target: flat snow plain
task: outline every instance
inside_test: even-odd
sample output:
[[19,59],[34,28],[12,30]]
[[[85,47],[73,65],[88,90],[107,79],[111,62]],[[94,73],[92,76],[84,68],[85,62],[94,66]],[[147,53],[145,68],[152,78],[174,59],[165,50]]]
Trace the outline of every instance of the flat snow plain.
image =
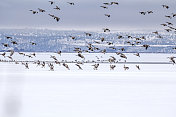
[[[176,56],[173,54],[141,54],[141,57],[137,57],[132,54],[127,54],[127,62],[139,62],[139,63],[141,70],[136,69],[135,64],[130,64],[126,63],[124,64],[130,68],[126,71],[123,69],[124,63],[120,64],[112,64],[117,66],[114,70],[110,70],[109,65],[111,64],[100,64],[99,70],[93,70],[93,63],[86,63],[82,66],[83,70],[78,70],[74,63],[68,63],[71,70],[68,70],[61,65],[55,65],[55,71],[49,71],[49,67],[41,68],[35,64],[29,63],[29,69],[25,69],[23,65],[19,64],[0,62],[0,117],[175,117],[176,115],[176,65],[168,64],[141,64],[140,62],[155,62],[168,63],[169,59],[166,57]],[[15,54],[13,58],[16,60],[28,60],[32,61],[41,60],[46,60],[51,61],[50,55],[55,55],[52,53],[37,53],[36,57],[31,59]],[[65,58],[69,61],[82,60],[77,57],[76,54],[62,54],[62,56],[55,54],[59,61],[65,60]],[[104,59],[108,59],[112,54],[90,54],[92,55],[83,54],[87,60],[95,60],[95,58]],[[113,54],[117,59],[119,60],[117,55]],[[2,56],[0,59],[4,59]]]

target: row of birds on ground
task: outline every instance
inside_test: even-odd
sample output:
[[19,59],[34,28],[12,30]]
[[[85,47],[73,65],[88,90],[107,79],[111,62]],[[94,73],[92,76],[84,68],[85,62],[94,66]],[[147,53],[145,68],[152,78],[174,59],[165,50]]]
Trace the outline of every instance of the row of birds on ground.
[[[87,50],[83,50],[79,47],[75,47],[74,50],[74,51],[79,54],[76,55],[84,60],[85,60],[85,58],[82,53],[85,52],[94,52],[94,50],[100,50],[100,52],[101,52],[105,54],[106,53],[106,49],[101,50],[97,47],[93,44],[100,44],[106,40],[103,36],[102,38],[101,36],[100,41],[95,41],[92,43],[88,43],[86,47],[87,47]],[[132,46],[138,45],[139,44],[147,50],[150,46],[151,45],[146,44],[142,44],[141,40],[146,40],[146,38],[145,36],[139,37],[133,37],[129,35],[127,35],[127,38],[130,39],[134,39],[136,40],[132,42],[130,41],[125,42],[129,44]],[[168,32],[175,31],[176,34],[176,28],[173,27],[173,23],[168,21],[164,22],[166,23],[161,24],[162,26],[167,27],[169,28],[164,29]],[[121,48],[116,52],[117,56],[118,54],[126,63],[127,57],[124,52],[125,52],[125,48]],[[111,64],[118,62],[116,58],[117,57],[111,56],[110,57],[107,61],[110,63],[110,69],[113,70],[117,66]],[[101,6],[99,7],[106,9],[111,5],[119,5],[119,3],[117,2],[110,2],[106,3],[102,3],[104,4]],[[15,61],[17,64],[18,62],[14,60],[13,59],[12,57],[14,53],[14,50],[9,50],[11,55],[7,56],[5,52],[1,54],[2,56],[10,58],[12,60],[10,61]],[[35,57],[37,55],[34,53],[29,55],[22,52],[19,52],[19,54],[31,58]],[[40,12],[46,12],[46,10],[39,8],[38,7],[38,11],[36,10],[29,10],[34,14],[36,14]],[[34,62],[39,66],[45,67],[46,62],[44,61],[37,61],[39,62]],[[55,64],[61,64],[61,62],[55,57],[57,56],[51,56],[51,57],[54,61]],[[75,65],[80,69],[82,69],[81,64],[86,63],[86,61],[82,62],[84,63],[78,61]],[[155,13],[152,11],[141,11],[143,12],[138,12],[143,15]],[[48,62],[50,63],[47,63],[51,71],[55,70],[54,69],[54,65],[52,62]],[[51,14],[47,14],[52,17],[58,22],[60,19],[60,17]],[[9,36],[6,36],[7,39],[11,39],[11,43],[14,45],[19,44],[15,41],[13,41],[13,38]],[[92,65],[94,68],[94,70],[97,70],[99,66],[99,63],[97,63],[95,62],[97,61],[92,61],[96,64]],[[113,42],[107,42],[108,45],[113,45],[109,48],[116,50],[116,49]],[[164,16],[170,19],[171,19],[176,16],[176,14],[172,13],[172,15],[166,15]],[[155,34],[159,38],[164,38],[158,33],[160,32],[156,31],[151,33]],[[68,69],[69,71],[70,69],[67,63],[63,61],[62,65]],[[103,32],[106,33],[110,32],[111,30],[108,28],[103,28]],[[175,57],[169,57],[170,61],[174,64],[175,64]],[[28,70],[29,68],[28,63],[26,62],[21,62]],[[8,43],[3,43],[1,44],[5,47],[10,47]],[[120,39],[124,39],[124,36],[120,35],[117,35],[117,38]],[[57,6],[52,9],[56,10],[61,10],[61,8],[56,5]],[[167,5],[162,5],[163,8],[169,9],[169,6]],[[53,1],[49,1],[50,5],[54,5],[56,3]],[[90,33],[85,32],[85,35],[88,36],[92,36],[92,34]],[[70,34],[70,38],[74,40],[76,40],[76,36],[71,36]],[[71,2],[66,2],[70,5],[75,5],[75,3]],[[37,43],[33,42],[28,42],[32,45],[37,45]],[[124,70],[128,70],[130,68],[124,65]],[[109,14],[103,14],[109,18],[112,16]],[[133,55],[140,57],[140,53],[137,53]],[[57,52],[60,56],[62,52],[60,50]],[[139,65],[136,65],[136,67],[139,71],[140,69]],[[1,60],[1,62],[4,62],[6,60]],[[175,49],[176,49],[176,48],[172,48]]]

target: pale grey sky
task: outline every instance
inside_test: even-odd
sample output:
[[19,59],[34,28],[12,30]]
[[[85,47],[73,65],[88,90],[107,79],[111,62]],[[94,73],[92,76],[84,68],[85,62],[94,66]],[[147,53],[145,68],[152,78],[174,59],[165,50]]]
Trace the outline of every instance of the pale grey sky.
[[[50,5],[48,0],[0,0],[0,27],[21,27],[30,28],[34,27],[38,28],[41,27],[46,28],[69,29],[85,29],[89,28],[96,29],[101,29],[107,27],[115,30],[122,29],[145,29],[149,28],[154,29],[160,27],[160,24],[170,19],[164,18],[164,15],[169,15],[176,10],[175,5],[176,7],[176,1],[172,0],[55,0],[55,5]],[[119,2],[118,6],[114,5],[109,7],[108,9],[104,9],[100,7],[104,2],[110,2],[115,1]],[[37,10],[37,8],[45,9],[48,13],[41,13],[34,15],[29,11],[30,9]],[[154,14],[144,16],[139,14],[139,11],[146,11],[149,10],[153,10]],[[57,22],[47,15],[49,13],[54,14],[62,19],[58,22]],[[163,9],[161,4],[165,4],[170,6],[169,10]],[[57,5],[62,9],[59,11],[53,10],[53,6]],[[104,16],[105,13],[110,14],[112,18],[108,18]],[[73,7],[66,2],[74,2],[75,4]],[[170,20],[173,22],[175,19]]]

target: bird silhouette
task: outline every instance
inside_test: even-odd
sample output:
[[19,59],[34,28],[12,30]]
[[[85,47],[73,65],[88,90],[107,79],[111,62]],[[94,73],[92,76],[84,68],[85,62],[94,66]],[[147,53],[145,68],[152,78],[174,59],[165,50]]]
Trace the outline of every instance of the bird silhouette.
[[46,12],[46,11],[40,8],[38,8],[39,12]]
[[124,70],[129,70],[129,67],[128,67],[124,65]]
[[62,10],[57,6],[54,8],[52,9],[60,10]]
[[108,9],[108,7],[104,6],[99,6],[105,9]]
[[32,10],[28,10],[30,11],[34,14],[37,14],[39,12]]
[[54,3],[54,1],[47,1],[50,2],[51,5],[55,4]]
[[169,9],[169,6],[167,5],[162,5],[163,8]]
[[66,2],[71,5],[76,5],[72,2]]
[[136,65],[136,67],[139,71],[140,69],[139,65]]
[[146,12],[139,12],[140,14],[145,15],[146,15]]
[[110,17],[112,15],[106,14],[104,14],[105,16]]

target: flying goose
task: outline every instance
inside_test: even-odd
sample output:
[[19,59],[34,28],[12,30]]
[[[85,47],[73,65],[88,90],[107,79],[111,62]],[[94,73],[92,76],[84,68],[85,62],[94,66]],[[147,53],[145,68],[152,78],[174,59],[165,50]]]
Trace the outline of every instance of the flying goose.
[[50,71],[54,71],[54,65],[52,63],[48,63],[48,65],[50,69]]
[[74,64],[81,70],[83,70],[81,66],[78,64]]
[[5,47],[10,47],[9,44],[3,43],[1,44]]
[[164,16],[170,19],[172,19],[172,17],[167,15]]
[[71,37],[73,40],[77,37],[72,36],[68,36]]
[[147,11],[148,15],[149,14],[153,13],[153,11]]
[[129,70],[129,67],[126,67],[124,64],[124,70]]
[[63,63],[63,66],[69,70],[70,70],[69,66],[65,63]]
[[167,5],[162,5],[163,8],[169,9],[169,6]]
[[105,5],[112,5],[109,3],[102,3]]
[[79,52],[77,56],[84,59],[86,58],[81,54]]
[[120,4],[117,2],[111,2],[111,5],[115,4],[118,5]]
[[171,62],[175,64],[176,63],[174,59],[175,58],[176,58],[176,57],[167,57],[171,60]]
[[117,66],[115,65],[110,65],[110,70],[115,70],[113,69]]
[[66,2],[71,5],[76,5],[72,2]]
[[47,12],[45,10],[38,8],[39,12]]
[[85,32],[86,36],[92,36],[92,34],[88,33]]
[[139,12],[140,14],[145,15],[146,15],[146,12]]
[[110,17],[112,15],[106,14],[104,14],[105,16]]
[[37,14],[39,12],[32,10],[28,10],[30,11],[34,14]]
[[136,65],[136,67],[139,71],[140,69],[139,65]]
[[169,25],[173,25],[173,23],[169,22],[165,22]]
[[144,47],[145,47],[146,51],[148,48],[149,46],[150,48],[150,46],[146,44],[146,45],[141,46]]
[[140,54],[139,53],[135,53],[137,54],[133,54],[135,55],[139,57],[140,57]]
[[33,45],[37,45],[37,44],[33,42],[29,42]]
[[50,2],[51,5],[54,4],[54,1],[47,1]]
[[99,64],[95,64],[91,66],[94,66],[94,70],[97,70],[99,66]]
[[9,36],[5,36],[7,40],[8,39],[12,39],[13,38]]
[[59,54],[61,57],[61,53],[63,52],[59,51],[56,53]]
[[104,6],[99,6],[105,9],[108,9],[108,7]]
[[106,39],[102,37],[101,39],[100,37],[101,41],[102,42]]
[[103,28],[103,31],[106,32],[110,32],[110,29],[106,28]]
[[53,9],[59,10],[61,9],[57,6],[54,8]]
[[17,45],[19,44],[15,41],[11,41],[11,42],[14,46],[16,44]]
[[56,16],[54,16],[54,20],[55,18],[57,22],[61,19],[60,18]]

